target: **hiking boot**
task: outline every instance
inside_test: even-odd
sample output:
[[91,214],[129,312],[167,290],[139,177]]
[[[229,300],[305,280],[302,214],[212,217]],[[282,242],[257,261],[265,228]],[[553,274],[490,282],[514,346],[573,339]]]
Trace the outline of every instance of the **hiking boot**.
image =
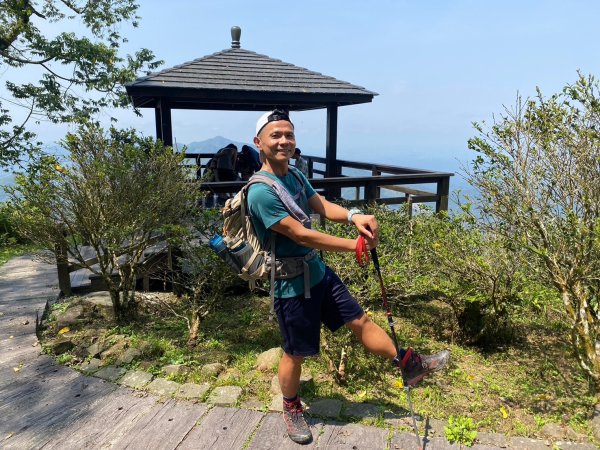
[[283,410],[283,419],[286,426],[289,437],[293,441],[300,444],[306,444],[312,441],[312,435],[308,425],[304,418],[302,405],[299,397],[294,401],[288,402],[284,399]]
[[450,355],[449,351],[445,350],[430,356],[421,356],[411,348],[408,348],[403,359],[400,362],[397,358],[394,360],[400,369],[402,374],[404,384],[407,386],[414,386],[422,380],[426,376],[434,372],[441,370],[448,362]]

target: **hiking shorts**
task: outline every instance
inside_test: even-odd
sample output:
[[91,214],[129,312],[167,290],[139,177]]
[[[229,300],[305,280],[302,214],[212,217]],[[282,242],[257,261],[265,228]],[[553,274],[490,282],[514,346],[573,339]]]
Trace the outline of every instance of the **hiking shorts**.
[[322,323],[333,332],[352,320],[362,317],[364,311],[357,302],[340,279],[330,268],[327,267],[322,281],[311,288],[311,298],[305,298],[303,294],[295,297],[287,298],[275,298],[274,304],[283,341],[283,349],[287,354],[295,356],[311,356],[319,354],[320,344],[320,329]]

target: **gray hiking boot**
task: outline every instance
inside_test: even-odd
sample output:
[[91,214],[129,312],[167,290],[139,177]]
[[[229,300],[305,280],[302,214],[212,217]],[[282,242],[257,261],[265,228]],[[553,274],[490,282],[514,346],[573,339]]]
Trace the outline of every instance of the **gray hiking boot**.
[[397,365],[400,368],[405,386],[414,386],[420,382],[425,377],[433,373],[442,369],[448,362],[451,353],[446,349],[433,355],[425,356],[421,356],[411,348],[408,348],[404,357],[400,361],[397,357],[394,361]]
[[286,426],[289,437],[293,441],[300,444],[306,444],[312,442],[312,435],[308,425],[304,418],[302,405],[299,396],[295,401],[291,402],[283,401],[283,419]]

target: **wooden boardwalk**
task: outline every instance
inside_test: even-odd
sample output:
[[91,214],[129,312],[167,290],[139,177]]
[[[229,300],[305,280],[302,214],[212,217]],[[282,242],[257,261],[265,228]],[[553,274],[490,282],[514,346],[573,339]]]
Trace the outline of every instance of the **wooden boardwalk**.
[[[24,256],[12,260],[0,268],[0,449],[91,449],[102,448],[133,449],[274,449],[281,450],[297,448],[318,449],[416,449],[415,435],[381,428],[310,418],[314,439],[308,446],[296,445],[287,438],[279,413],[269,413],[161,398],[122,387],[78,372],[55,363],[51,357],[41,354],[35,332],[36,314],[41,315],[47,299],[54,300],[58,293],[56,267]],[[424,448],[430,450],[461,448],[440,438],[425,439]],[[548,449],[542,441],[521,440],[519,444],[512,442],[509,448]],[[477,444],[475,450],[503,448],[498,446]],[[577,445],[563,448],[576,449],[595,448]]]

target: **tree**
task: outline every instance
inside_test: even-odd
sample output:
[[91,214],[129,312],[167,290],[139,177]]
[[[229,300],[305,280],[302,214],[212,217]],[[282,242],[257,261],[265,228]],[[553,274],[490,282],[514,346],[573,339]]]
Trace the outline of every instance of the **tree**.
[[490,127],[475,123],[479,135],[469,140],[469,147],[479,153],[468,173],[470,183],[477,188],[481,195],[479,207],[483,218],[490,227],[506,236],[513,245],[528,252],[532,269],[544,275],[559,293],[571,326],[571,341],[581,366],[593,381],[596,391],[600,393],[600,325],[599,321],[600,265],[600,97],[598,84],[594,78],[580,75],[575,84],[566,86],[561,93],[545,99],[538,90],[537,98],[526,101],[519,99],[514,109],[508,110]]
[[[156,235],[166,236],[184,234],[190,225],[189,218],[197,197],[197,190],[182,162],[182,157],[152,138],[142,138],[133,131],[111,128],[107,134],[94,123],[81,126],[76,134],[68,134],[63,145],[70,151],[70,161],[64,164],[53,157],[43,156],[26,173],[17,175],[15,187],[8,189],[16,227],[29,239],[53,251],[58,243],[67,248],[68,257],[100,276],[110,292],[115,315],[121,321],[129,320],[135,310],[133,295],[138,268],[144,252],[155,240]],[[97,264],[82,252],[82,242],[92,248],[97,259]],[[120,277],[112,277],[117,270]]]
[[[0,167],[9,165],[21,159],[25,154],[34,152],[39,146],[34,133],[28,127],[30,121],[48,120],[54,123],[81,121],[91,117],[104,107],[125,107],[129,103],[122,84],[135,79],[137,72],[156,68],[162,62],[154,61],[154,54],[146,49],[141,49],[133,55],[119,56],[120,46],[127,41],[122,35],[120,28],[125,21],[137,26],[137,4],[131,0],[3,0],[0,4],[0,79],[5,78],[6,97],[0,99]],[[52,37],[46,36],[48,26],[58,22],[64,30],[72,24],[84,24],[88,36],[79,36],[72,32],[63,31]],[[34,73],[38,73],[39,81],[33,82],[26,80]],[[94,98],[89,92],[100,93]]]

